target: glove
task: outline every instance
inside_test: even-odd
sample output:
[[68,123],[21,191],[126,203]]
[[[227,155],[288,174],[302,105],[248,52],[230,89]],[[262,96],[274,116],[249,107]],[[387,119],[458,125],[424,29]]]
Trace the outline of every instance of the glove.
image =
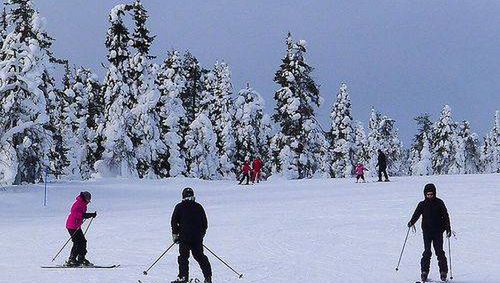
[[407,227],[410,227],[414,225],[410,222],[412,221],[408,222]]
[[179,235],[180,234],[172,234],[172,238],[174,243],[176,243],[176,244],[180,242]]
[[96,212],[92,213],[86,213],[84,214],[84,218],[94,218],[98,215],[97,214]]
[[446,237],[449,238],[453,235],[452,234],[451,229],[447,229],[446,232]]

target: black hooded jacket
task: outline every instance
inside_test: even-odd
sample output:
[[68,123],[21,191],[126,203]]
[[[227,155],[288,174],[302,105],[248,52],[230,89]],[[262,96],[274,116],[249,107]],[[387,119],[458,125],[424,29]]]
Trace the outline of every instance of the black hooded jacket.
[[377,165],[379,168],[379,169],[384,170],[387,168],[387,160],[385,154],[383,152],[379,152],[378,156],[378,160]]
[[179,237],[182,242],[195,242],[202,241],[208,227],[208,223],[206,215],[202,205],[192,200],[183,200],[182,202],[176,205],[171,218],[171,225],[173,234],[179,234]]
[[444,203],[440,198],[434,197],[432,200],[426,199],[420,202],[417,207],[410,221],[410,226],[413,226],[417,221],[422,214],[422,229],[424,233],[441,233],[445,231],[451,231],[449,215],[446,207]]

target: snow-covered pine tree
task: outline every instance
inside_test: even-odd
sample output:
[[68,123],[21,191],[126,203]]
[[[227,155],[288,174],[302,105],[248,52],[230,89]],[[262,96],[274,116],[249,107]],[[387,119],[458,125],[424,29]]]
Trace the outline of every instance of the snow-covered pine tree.
[[438,122],[437,120],[433,126],[432,133],[432,140],[431,149],[433,170],[434,174],[448,174],[450,166],[453,164],[455,157],[455,139],[456,135],[455,133],[456,125],[452,118],[451,108],[447,105],[445,105],[442,110]]
[[354,142],[354,164],[356,164],[360,163],[366,166],[369,162],[370,158],[368,150],[368,143],[364,128],[362,122],[358,121],[357,120],[355,124],[354,137],[355,135]]
[[[65,120],[63,116],[65,104],[63,91],[52,88],[47,98],[48,106],[49,123],[46,127],[50,132],[52,140],[48,155],[49,159],[49,168],[50,174],[59,179],[65,172],[66,167],[69,165],[68,156],[68,148],[64,146],[63,135],[64,137],[64,124]],[[69,84],[69,79],[68,68],[65,68],[66,72],[63,78],[63,85]],[[53,84],[48,82],[47,86],[51,86]]]
[[405,173],[401,165],[404,163],[402,150],[403,148],[402,144],[398,136],[398,131],[395,125],[395,121],[387,116],[383,116],[373,108],[369,124],[370,131],[368,135],[368,150],[370,158],[369,167],[371,176],[376,176],[377,172],[376,166],[378,155],[377,153],[378,149],[382,150],[385,154],[387,158],[387,171],[389,175],[401,175]]
[[94,166],[95,162],[101,159],[101,155],[103,151],[103,143],[102,136],[97,134],[102,131],[105,120],[104,115],[104,97],[101,92],[102,88],[96,75],[89,69],[83,67],[76,70],[73,88],[75,94],[77,106],[77,117],[78,129],[76,133],[77,138],[82,141],[83,146],[80,165],[79,166],[82,179],[89,179],[95,171]]
[[217,137],[217,152],[220,164],[218,167],[218,172],[222,178],[229,178],[234,177],[236,172],[234,155],[235,147],[235,140],[233,128],[234,105],[231,96],[232,92],[231,75],[228,64],[221,62],[223,63],[216,62],[212,71],[213,75],[212,94],[213,92],[213,105],[211,106],[211,110],[208,114],[213,126],[214,131]]
[[[93,165],[96,160],[89,160],[91,156],[92,147],[95,137],[95,127],[94,132],[88,127],[95,125],[96,121],[91,113],[91,102],[92,88],[87,88],[88,81],[93,79],[90,71],[82,68],[75,71],[74,80],[62,84],[66,86],[64,93],[66,100],[71,107],[65,110],[65,116],[71,127],[71,131],[74,138],[66,143],[70,146],[69,150],[72,151],[70,155],[76,162],[77,169],[72,165],[66,173],[75,178],[89,179],[93,171]],[[76,171],[80,175],[73,175]],[[94,92],[99,90],[95,88]]]
[[0,17],[0,49],[3,44],[7,35],[8,29],[8,22],[6,8],[5,6],[3,9],[2,15]]
[[455,157],[454,162],[450,167],[450,174],[475,174],[480,172],[480,157],[479,140],[477,134],[470,132],[470,123],[467,121],[462,121],[457,127],[456,139],[455,146]]
[[[430,114],[425,113],[414,118],[417,123],[418,128],[418,132],[414,137],[413,143],[410,150],[411,165],[410,166],[410,175],[432,175],[432,167],[429,172],[427,166],[427,162],[431,162],[431,160],[424,160],[428,157],[427,154],[423,160],[422,153],[423,147],[425,142],[424,137],[427,138],[428,147],[430,145],[432,132],[432,123],[430,119]],[[421,166],[424,165],[424,168]],[[430,150],[429,148],[426,150]]]
[[184,87],[181,93],[181,98],[186,114],[183,122],[188,126],[193,122],[196,116],[200,111],[201,95],[203,88],[202,76],[204,71],[201,67],[196,57],[194,57],[188,50],[184,55],[182,63],[182,67],[183,73],[185,80]]
[[197,117],[191,124],[186,136],[186,141],[185,146],[187,154],[187,176],[197,178],[213,180],[220,177],[217,171],[220,162],[218,157],[216,144],[217,138],[212,126],[212,124],[210,120],[204,112],[200,112]]
[[143,178],[146,177],[154,178],[160,174],[161,168],[157,167],[159,156],[166,153],[166,147],[160,135],[160,122],[159,113],[157,109],[160,98],[160,93],[155,84],[157,73],[156,67],[149,61],[153,57],[148,53],[154,37],[149,36],[149,31],[146,26],[146,22],[148,18],[147,12],[140,1],[138,0],[133,5],[133,12],[135,23],[135,30],[132,37],[134,49],[137,51],[131,59],[130,68],[130,77],[131,81],[130,86],[131,95],[137,99],[138,103],[135,104],[132,110],[133,117],[132,134],[132,142],[134,146],[137,162],[137,169],[139,177]]
[[332,147],[332,171],[333,175],[330,177],[341,178],[350,177],[353,171],[354,153],[354,140],[355,138],[352,123],[353,120],[350,100],[346,83],[341,83],[340,89],[330,115],[331,121],[331,127],[329,136]]
[[103,85],[103,89],[105,101],[105,126],[100,134],[103,140],[103,148],[102,159],[96,162],[95,168],[101,175],[120,176],[137,176],[137,162],[132,141],[131,126],[133,122],[133,117],[131,113],[131,109],[136,102],[134,97],[132,97],[129,86],[130,82],[129,73],[130,75],[130,54],[128,48],[130,38],[128,30],[123,22],[122,17],[126,11],[130,10],[130,6],[121,4],[116,6],[110,11],[109,18],[110,26],[108,30],[105,44],[108,49],[108,55],[109,67]]
[[413,176],[414,175],[419,176],[432,175],[432,156],[430,150],[430,144],[429,140],[427,136],[427,132],[424,131],[421,137],[423,142],[422,147],[418,153],[418,162],[413,159],[415,163],[412,164],[411,172]]
[[[269,164],[268,154],[269,150],[269,141],[271,137],[271,132],[270,117],[264,113],[265,102],[261,95],[247,84],[246,88],[240,90],[234,102],[235,115],[234,120],[235,146],[235,159],[240,166],[246,159],[254,160],[257,156],[263,161],[264,165]],[[269,173],[266,168],[265,168],[264,172]]]
[[178,51],[173,50],[169,52],[160,70],[156,81],[160,93],[160,97],[157,112],[159,114],[160,128],[160,139],[166,145],[166,150],[158,156],[155,167],[160,177],[176,177],[186,172],[186,162],[183,155],[181,155],[181,149],[182,133],[181,120],[185,115],[185,111],[180,96],[181,92],[184,87],[185,79],[183,75],[180,56]]
[[45,32],[45,22],[33,8],[30,0],[9,0],[4,3],[10,7],[8,18],[12,29],[6,37],[0,51],[0,130],[1,137],[0,144],[0,162],[9,164],[10,170],[3,172],[4,180],[16,184],[37,182],[43,178],[44,170],[48,164],[48,153],[51,141],[50,133],[45,128],[49,120],[47,113],[47,100],[49,93],[47,86],[48,82],[46,75],[51,67],[50,60],[51,56],[50,47],[52,40]]
[[497,110],[495,114],[494,126],[484,139],[484,144],[482,150],[482,155],[481,159],[483,164],[485,173],[500,173],[500,110]]
[[78,114],[80,110],[76,94],[74,90],[74,83],[68,62],[65,66],[66,72],[63,82],[64,90],[59,94],[62,99],[62,112],[61,127],[57,130],[61,132],[62,138],[62,145],[66,162],[66,167],[65,165],[62,171],[63,175],[70,179],[81,179],[80,166],[82,162],[82,156],[84,156],[85,142],[83,135],[77,135],[77,133],[85,132],[85,125],[80,124]]
[[278,71],[276,72],[274,80],[280,87],[275,93],[274,98],[276,102],[275,112],[272,117],[279,127],[278,131],[271,141],[271,155],[273,159],[273,171],[281,173],[286,177],[291,179],[312,177],[320,169],[321,163],[318,157],[324,142],[324,137],[315,118],[315,110],[320,104],[322,100],[317,86],[311,76],[313,68],[305,62],[306,43],[303,39],[294,44],[290,32],[286,39],[287,52]]

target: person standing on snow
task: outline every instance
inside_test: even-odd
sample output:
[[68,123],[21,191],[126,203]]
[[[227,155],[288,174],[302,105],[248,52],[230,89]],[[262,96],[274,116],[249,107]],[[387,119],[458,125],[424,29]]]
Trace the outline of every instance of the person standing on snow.
[[252,165],[253,169],[253,175],[252,182],[255,183],[255,182],[259,183],[261,174],[261,169],[262,171],[263,164],[260,158],[258,157],[255,159],[254,160]]
[[86,248],[87,246],[87,242],[81,228],[84,219],[96,217],[96,212],[92,213],[87,213],[87,206],[91,201],[91,195],[88,191],[84,191],[79,194],[71,208],[71,211],[67,219],[66,223],[66,227],[71,237],[73,244],[70,254],[70,256],[66,264],[68,266],[77,266],[82,265],[87,266],[92,265],[85,257],[87,252]]
[[421,278],[424,283],[426,281],[429,273],[431,256],[432,256],[431,247],[432,243],[437,257],[441,280],[446,281],[448,271],[447,260],[443,247],[443,232],[446,231],[446,237],[451,237],[451,228],[449,216],[447,209],[443,201],[436,197],[436,188],[434,184],[430,183],[425,185],[424,190],[425,200],[419,203],[411,219],[408,223],[408,227],[412,227],[422,214],[422,227],[424,243],[424,250],[421,261]]
[[242,176],[239,182],[240,186],[245,178],[246,178],[246,185],[249,185],[250,176],[251,172],[251,169],[249,160],[246,160],[242,168]]
[[368,172],[368,169],[364,167],[364,165],[360,163],[359,162],[356,166],[355,170],[356,176],[356,182],[357,184],[360,178],[364,181],[362,182],[366,182],[364,176],[364,171],[367,170]]
[[187,187],[182,192],[182,201],[176,205],[171,218],[172,235],[174,243],[179,243],[179,258],[178,256],[179,271],[178,278],[171,283],[185,283],[189,281],[189,256],[191,251],[194,258],[199,264],[204,276],[204,283],[212,283],[212,272],[210,263],[203,251],[203,239],[206,233],[208,226],[207,218],[204,210],[201,204],[195,202],[194,192],[192,188]]
[[388,175],[386,170],[387,168],[387,159],[385,154],[379,148],[378,153],[378,161],[376,165],[377,168],[378,166],[378,181],[381,182],[382,182],[382,173],[384,174],[385,180],[387,183],[389,180]]

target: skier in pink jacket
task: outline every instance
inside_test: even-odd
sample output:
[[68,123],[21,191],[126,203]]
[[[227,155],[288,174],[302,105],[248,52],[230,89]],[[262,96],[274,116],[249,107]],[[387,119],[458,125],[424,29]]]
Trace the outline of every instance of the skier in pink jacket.
[[365,170],[368,171],[368,169],[364,167],[364,165],[360,163],[359,162],[356,166],[355,170],[356,176],[356,182],[357,184],[360,178],[364,181],[362,182],[366,182],[364,176],[364,172]]
[[84,219],[96,217],[96,212],[92,213],[87,213],[87,206],[91,201],[91,194],[86,191],[85,192],[81,192],[72,206],[70,214],[67,219],[66,223],[66,227],[71,237],[73,244],[69,258],[66,265],[71,266],[87,265],[92,265],[85,257],[87,252],[86,247],[87,242],[81,228]]

